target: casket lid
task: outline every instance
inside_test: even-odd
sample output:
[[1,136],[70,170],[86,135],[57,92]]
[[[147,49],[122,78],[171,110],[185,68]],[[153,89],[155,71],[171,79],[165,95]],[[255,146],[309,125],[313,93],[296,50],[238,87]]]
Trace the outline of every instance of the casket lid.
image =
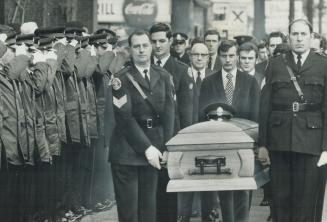
[[242,119],[234,118],[230,120],[217,121],[213,120],[192,125],[178,132],[179,133],[166,143],[169,152],[176,151],[186,151],[199,150],[234,149],[246,149],[253,148],[257,133],[257,124],[251,121]]

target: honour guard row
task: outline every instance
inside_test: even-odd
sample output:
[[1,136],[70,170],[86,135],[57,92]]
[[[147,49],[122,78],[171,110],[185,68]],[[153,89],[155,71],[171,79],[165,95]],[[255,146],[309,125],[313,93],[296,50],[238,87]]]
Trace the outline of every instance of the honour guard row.
[[225,191],[166,193],[169,177],[165,164],[167,160],[167,150],[165,143],[182,129],[198,122],[207,121],[213,110],[222,107],[236,117],[259,122],[259,136],[257,157],[265,167],[270,168],[271,182],[264,186],[264,198],[260,204],[271,207],[271,215],[266,219],[276,222],[318,222],[322,220],[322,214],[325,180],[324,166],[327,162],[325,111],[327,104],[327,78],[326,39],[313,31],[311,24],[301,18],[290,23],[288,37],[278,31],[268,35],[265,42],[258,44],[253,36],[238,36],[233,40],[222,38],[217,30],[207,30],[203,36],[190,40],[186,34],[179,32],[173,33],[168,24],[158,23],[146,31],[142,30],[133,31],[125,40],[109,29],[101,29],[89,35],[79,22],[68,22],[65,27],[38,28],[34,22],[24,23],[18,31],[7,25],[0,25],[0,167],[0,221],[17,222],[45,222],[76,221],[93,211],[109,210],[116,202],[119,222],[188,222],[199,213],[203,222],[212,222],[221,219],[225,222],[248,222],[252,199],[252,191]]

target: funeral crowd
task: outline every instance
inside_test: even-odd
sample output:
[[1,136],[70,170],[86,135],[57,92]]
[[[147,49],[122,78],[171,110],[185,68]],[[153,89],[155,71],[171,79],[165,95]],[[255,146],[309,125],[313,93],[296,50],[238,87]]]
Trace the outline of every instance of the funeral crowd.
[[310,23],[302,18],[290,23],[287,35],[281,32],[272,32],[263,40],[257,40],[251,36],[237,36],[233,39],[223,39],[217,30],[207,30],[203,36],[192,39],[180,32],[173,33],[170,27],[163,23],[154,24],[148,31],[136,30],[124,39],[112,30],[102,28],[91,34],[78,22],[67,23],[65,27],[53,27],[39,28],[35,22],[24,23],[19,27],[0,25],[0,199],[0,221],[11,222],[52,222],[75,221],[92,212],[107,210],[117,203],[118,219],[122,222],[188,222],[197,211],[193,204],[196,195],[200,198],[200,212],[202,221],[248,222],[252,199],[252,192],[247,190],[168,193],[166,189],[169,178],[166,166],[167,150],[165,143],[182,129],[196,123],[218,118],[217,107],[221,108],[231,116],[259,122],[259,138],[257,142],[256,157],[263,166],[270,169],[270,182],[264,186],[264,198],[261,205],[270,206],[271,216],[262,219],[277,222],[321,222],[325,182],[323,165],[327,162],[327,137],[325,128],[327,121],[324,117],[327,110],[327,42],[325,38],[314,32]]

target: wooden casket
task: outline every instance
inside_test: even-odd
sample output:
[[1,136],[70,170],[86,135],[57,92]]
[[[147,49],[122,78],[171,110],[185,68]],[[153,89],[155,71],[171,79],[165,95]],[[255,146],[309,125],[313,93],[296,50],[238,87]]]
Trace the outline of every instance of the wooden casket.
[[188,127],[180,131],[177,135],[167,142],[168,155],[167,166],[170,179],[167,188],[167,192],[213,191],[226,190],[250,190],[257,189],[269,181],[268,171],[264,170],[258,160],[255,160],[254,151],[255,143],[258,133],[258,124],[248,120],[236,118],[228,120],[212,120],[196,124]]

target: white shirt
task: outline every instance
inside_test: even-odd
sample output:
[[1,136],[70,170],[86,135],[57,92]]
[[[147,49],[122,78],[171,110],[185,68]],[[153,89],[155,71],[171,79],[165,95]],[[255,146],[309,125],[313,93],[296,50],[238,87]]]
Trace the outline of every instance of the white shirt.
[[205,68],[201,69],[202,70],[197,70],[192,66],[191,68],[194,81],[196,82],[197,76],[198,76],[198,72],[200,72],[200,74],[201,82],[205,77]]
[[226,72],[222,67],[222,77],[224,88],[225,90],[226,86],[226,85],[228,81],[227,74],[229,73],[233,75],[232,80],[234,88],[235,88],[236,76],[237,72],[237,68],[236,68],[230,72]]
[[[163,67],[169,58],[170,56],[170,54],[167,54],[169,55],[161,59],[160,60],[161,62],[160,67]],[[157,65],[157,61],[159,60],[157,57],[154,56],[154,64]]]
[[215,65],[216,60],[218,53],[217,53],[214,55],[210,56],[212,60],[211,61],[211,67],[208,68],[212,70],[213,70]]
[[[304,63],[308,56],[310,52],[310,50],[307,50],[307,51],[301,54],[301,65],[302,67]],[[297,59],[298,54],[296,54],[296,53],[292,51],[292,52],[294,59],[296,65],[297,63],[298,57]]]
[[248,73],[249,75],[254,76],[255,74],[255,69],[254,69],[249,72]]
[[147,70],[147,75],[150,81],[150,64],[149,66],[144,68],[145,67],[141,67],[136,65],[135,66],[145,80],[145,75],[144,70]]

